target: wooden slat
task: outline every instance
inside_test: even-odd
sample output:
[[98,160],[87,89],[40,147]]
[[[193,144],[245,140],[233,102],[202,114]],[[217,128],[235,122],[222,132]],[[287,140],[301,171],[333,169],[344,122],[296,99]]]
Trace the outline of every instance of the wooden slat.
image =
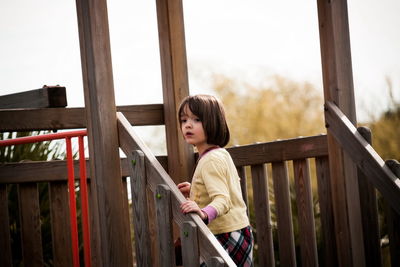
[[43,88],[32,90],[6,95],[0,96],[0,109],[19,108],[34,108],[65,107],[67,106],[66,89],[65,87],[57,86],[44,86]]
[[183,266],[188,267],[198,267],[200,262],[198,243],[197,228],[197,227],[193,222],[189,221],[185,222],[183,222],[181,229],[182,254],[182,258]]
[[237,166],[254,165],[272,162],[306,158],[327,155],[327,150],[326,135],[318,135],[320,136],[305,137],[301,137],[293,139],[282,140],[271,142],[254,144],[228,148],[228,150]]
[[193,149],[191,145],[187,144],[182,137],[177,114],[178,109],[181,102],[189,93],[188,77],[186,55],[184,26],[182,0],[156,0],[160,53],[161,68],[163,89],[164,116],[166,132],[167,154],[175,156],[168,158],[169,174],[176,183],[190,181],[191,172],[194,165]]
[[[58,161],[34,162],[6,163],[0,165],[0,184],[5,183],[13,183],[36,182],[67,181],[67,172],[66,161],[62,160],[56,160]],[[121,165],[122,177],[126,177],[130,175],[129,169],[130,167],[127,159],[123,158],[121,161]],[[158,156],[157,159],[166,171],[167,169],[167,161],[166,156]],[[74,160],[75,175],[75,179],[80,179],[79,170],[79,160]],[[90,168],[86,169],[87,178],[90,179]],[[86,165],[88,166],[90,160],[86,160]],[[41,176],[37,176],[39,172]]]
[[245,168],[244,166],[239,166],[241,167],[237,167],[238,174],[240,178],[240,183],[242,192],[242,196],[245,203],[247,207],[247,214],[249,215],[248,197],[247,188],[247,180]]
[[297,208],[298,210],[299,234],[302,266],[318,266],[318,260],[316,240],[314,216],[312,195],[308,160],[296,160],[293,161]]
[[196,223],[198,230],[199,243],[200,253],[205,259],[217,256],[222,258],[225,263],[229,266],[235,266],[235,264],[207,227],[197,215],[190,214],[188,215],[183,215],[179,207],[180,205],[185,199],[178,189],[176,185],[168,175],[165,170],[156,159],[147,146],[143,143],[124,117],[121,113],[117,113],[118,121],[120,146],[125,153],[131,153],[128,151],[140,150],[145,154],[146,174],[148,178],[148,187],[154,192],[158,184],[166,184],[169,188],[171,192],[172,209],[174,221],[180,226],[189,219]]
[[[8,109],[0,110],[0,132],[15,131],[50,130],[53,129],[73,129],[86,128],[87,126],[84,108],[49,108],[35,109],[32,108],[28,109]],[[122,112],[127,118],[131,124],[136,126],[151,125],[164,125],[164,113],[162,104],[152,104],[150,105],[141,105],[121,106],[117,107],[117,111]]]
[[329,160],[327,156],[317,157],[315,160],[316,167],[318,188],[318,192],[320,211],[320,216],[322,232],[323,244],[323,252],[325,255],[325,262],[320,264],[329,267],[334,267],[338,266],[336,242],[335,234],[333,206],[331,194],[331,188],[329,168]]
[[[366,266],[370,266],[373,267],[377,266],[381,266],[382,262],[381,256],[380,241],[379,225],[378,216],[378,206],[376,196],[376,191],[372,184],[368,180],[366,176],[363,171],[358,168],[357,172],[360,196],[360,204],[362,223],[362,227],[363,233],[366,262]],[[368,128],[364,127],[359,127],[357,130],[370,145],[372,140],[371,132]]]
[[157,223],[157,228],[159,243],[159,260],[164,267],[169,267],[175,266],[175,256],[173,243],[172,228],[172,222],[171,201],[170,191],[167,185],[161,184],[157,186],[155,194],[156,205]]
[[286,162],[276,162],[272,164],[272,171],[274,191],[276,210],[278,236],[279,244],[279,248],[280,262],[281,266],[296,266],[296,258],[294,238],[293,230],[292,215],[290,195],[289,180],[287,166]]
[[136,151],[129,155],[127,160],[131,161],[131,189],[132,197],[133,219],[136,249],[136,261],[138,266],[151,266],[152,258],[150,242],[149,236],[150,236],[148,217],[147,196],[146,184],[144,154],[140,151]]
[[260,266],[275,266],[274,251],[270,211],[269,199],[268,184],[268,180],[265,165],[261,165],[252,165],[251,168],[253,191],[254,202],[254,206],[256,222],[257,236],[258,254],[259,262]]
[[[388,205],[387,201],[385,199],[385,211],[387,218],[387,223],[389,239],[390,249],[391,266],[400,266],[400,226],[399,228],[400,222],[400,213],[398,212]],[[396,160],[386,160],[385,165],[391,170],[395,176],[400,178],[400,163]]]
[[43,266],[43,256],[41,236],[40,211],[38,188],[36,183],[31,183],[27,184],[22,184],[18,186],[19,204],[20,217],[21,229],[21,233],[22,241],[21,239],[23,260],[25,266]]
[[327,107],[326,116],[330,131],[342,146],[348,153],[351,158],[360,168],[366,175],[371,183],[379,190],[384,197],[397,212],[400,213],[400,186],[400,181],[385,164],[381,157],[376,152],[357,131],[357,130],[338,108],[333,102],[327,102],[325,106]]
[[[124,224],[123,224],[125,228],[124,231],[125,235],[129,238],[129,241],[132,241],[132,236],[130,224],[129,205],[128,189],[127,184],[127,178],[123,176],[122,180],[122,184],[123,206],[123,211],[125,220],[126,220]],[[128,249],[131,253],[128,256],[128,262],[133,263],[133,256],[132,251],[133,249],[132,242],[129,242]]]
[[53,256],[54,266],[72,266],[73,262],[72,249],[71,234],[69,205],[68,186],[67,182],[53,182],[49,184],[50,202],[51,222],[52,232],[53,252]]
[[7,186],[0,183],[0,252],[1,250],[0,257],[0,266],[9,267],[13,266],[12,265],[11,242],[10,235],[10,228],[8,208],[8,199]]

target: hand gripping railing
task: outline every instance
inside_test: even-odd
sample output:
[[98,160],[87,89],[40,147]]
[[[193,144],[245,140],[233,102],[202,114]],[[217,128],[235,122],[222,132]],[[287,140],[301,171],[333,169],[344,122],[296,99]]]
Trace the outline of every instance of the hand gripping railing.
[[83,138],[87,135],[87,130],[79,130],[77,131],[73,131],[58,133],[46,134],[35,136],[30,136],[4,140],[0,140],[0,146],[9,146],[40,142],[61,139],[65,139],[66,143],[67,164],[70,214],[71,234],[72,247],[73,263],[75,267],[79,266],[79,250],[78,233],[76,209],[75,186],[75,181],[72,148],[71,139],[78,136],[80,171],[80,188],[81,198],[82,220],[84,251],[84,260],[85,266],[91,266],[90,234],[89,231],[89,212],[87,190],[86,165],[84,151],[84,142]]

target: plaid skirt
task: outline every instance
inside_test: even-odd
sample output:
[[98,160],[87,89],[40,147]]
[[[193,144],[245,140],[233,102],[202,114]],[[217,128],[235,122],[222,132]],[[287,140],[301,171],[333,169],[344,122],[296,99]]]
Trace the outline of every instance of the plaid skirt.
[[252,227],[248,226],[244,228],[236,231],[220,234],[215,235],[217,239],[238,267],[239,266],[248,267],[253,266],[252,260],[253,254],[253,248],[254,242],[251,228]]

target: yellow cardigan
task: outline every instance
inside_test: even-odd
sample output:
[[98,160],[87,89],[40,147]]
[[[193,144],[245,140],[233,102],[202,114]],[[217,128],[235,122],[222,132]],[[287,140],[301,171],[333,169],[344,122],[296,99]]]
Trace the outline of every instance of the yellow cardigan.
[[196,168],[193,176],[190,195],[190,199],[196,202],[201,209],[209,205],[216,209],[218,215],[208,226],[213,234],[227,233],[241,229],[249,225],[249,220],[246,211],[247,208],[243,200],[240,185],[240,180],[236,168],[230,155],[224,148],[219,148],[210,151],[201,157]]

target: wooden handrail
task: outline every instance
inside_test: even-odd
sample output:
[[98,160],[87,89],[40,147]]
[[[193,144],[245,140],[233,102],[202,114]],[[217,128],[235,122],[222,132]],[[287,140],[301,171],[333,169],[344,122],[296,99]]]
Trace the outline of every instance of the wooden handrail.
[[153,193],[156,191],[156,187],[160,184],[164,184],[170,189],[171,197],[173,219],[181,228],[184,221],[193,221],[198,228],[199,247],[202,255],[205,260],[216,256],[222,258],[226,265],[231,266],[235,266],[233,261],[219,243],[215,237],[208,228],[197,215],[190,214],[186,215],[182,214],[179,207],[181,203],[185,201],[184,195],[182,195],[173,181],[162,167],[150,150],[141,140],[133,130],[131,125],[122,113],[118,112],[117,115],[120,147],[126,155],[131,155],[134,151],[139,150],[143,152],[145,159],[145,168],[148,179],[147,184]]
[[400,179],[386,166],[384,161],[372,147],[360,134],[355,127],[342,112],[333,102],[329,101],[325,105],[325,116],[328,130],[347,153],[350,157],[366,175],[371,183],[381,192],[384,197],[396,212],[400,214]]

